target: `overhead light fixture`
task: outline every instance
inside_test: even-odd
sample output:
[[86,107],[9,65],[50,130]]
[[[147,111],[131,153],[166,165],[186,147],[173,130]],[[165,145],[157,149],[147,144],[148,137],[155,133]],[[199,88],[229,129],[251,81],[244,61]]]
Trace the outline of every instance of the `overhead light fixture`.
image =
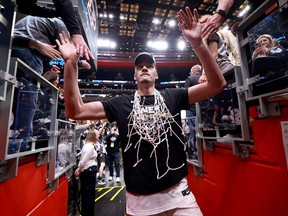
[[174,27],[176,25],[176,21],[173,19],[174,20],[170,20],[168,23],[169,27]]
[[154,49],[159,50],[166,50],[168,47],[168,43],[166,41],[162,41],[158,40],[159,41],[148,41],[147,46]]
[[112,41],[108,39],[98,39],[98,48],[102,48],[115,49],[117,45],[116,42]]
[[160,24],[160,20],[157,18],[153,18],[152,24],[153,23],[156,25]]
[[179,40],[181,41],[178,41],[177,46],[179,50],[184,50],[186,48],[186,44],[183,40]]

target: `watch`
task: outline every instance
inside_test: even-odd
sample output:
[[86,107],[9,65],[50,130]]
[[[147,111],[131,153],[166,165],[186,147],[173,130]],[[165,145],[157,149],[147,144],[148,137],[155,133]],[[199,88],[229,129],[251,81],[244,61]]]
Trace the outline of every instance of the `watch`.
[[226,12],[224,10],[220,9],[214,13],[217,13],[224,18],[226,17]]

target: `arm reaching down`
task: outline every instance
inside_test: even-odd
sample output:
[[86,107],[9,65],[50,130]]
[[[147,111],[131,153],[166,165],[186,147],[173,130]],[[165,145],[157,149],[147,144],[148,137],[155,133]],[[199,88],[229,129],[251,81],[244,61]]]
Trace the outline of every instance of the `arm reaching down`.
[[[214,14],[206,20],[204,21],[206,22],[202,30],[202,37],[204,38],[208,38],[215,34],[219,29],[225,19],[225,17],[227,14],[227,13],[233,4],[234,2],[234,0],[219,0],[218,2],[218,6]],[[225,12],[225,16],[224,14]],[[222,12],[219,12],[220,11]]]

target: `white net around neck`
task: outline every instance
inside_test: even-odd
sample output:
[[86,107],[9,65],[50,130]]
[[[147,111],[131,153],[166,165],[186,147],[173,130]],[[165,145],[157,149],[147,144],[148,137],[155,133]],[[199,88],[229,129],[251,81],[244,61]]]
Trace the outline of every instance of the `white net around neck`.
[[[128,144],[124,150],[124,152],[128,151],[132,144],[130,140],[132,136],[136,134],[140,136],[140,139],[134,144],[134,148],[137,148],[137,160],[134,167],[143,160],[139,156],[139,152],[141,145],[141,141],[144,140],[148,142],[153,145],[153,149],[150,155],[151,159],[153,155],[154,155],[157,172],[157,179],[161,178],[167,174],[169,170],[174,170],[179,169],[184,166],[184,163],[177,167],[169,167],[169,144],[168,140],[170,135],[171,137],[173,133],[183,145],[183,151],[185,151],[186,146],[183,142],[181,138],[174,132],[171,124],[174,123],[181,129],[182,134],[184,134],[182,128],[174,119],[175,116],[179,115],[179,113],[174,116],[172,116],[166,105],[162,96],[155,88],[154,97],[154,114],[144,115],[143,111],[145,108],[145,96],[141,104],[141,97],[137,90],[134,95],[133,109],[128,117],[129,121],[128,126]],[[161,176],[158,168],[157,159],[157,149],[158,145],[163,142],[165,142],[167,150],[166,165],[167,169]]]

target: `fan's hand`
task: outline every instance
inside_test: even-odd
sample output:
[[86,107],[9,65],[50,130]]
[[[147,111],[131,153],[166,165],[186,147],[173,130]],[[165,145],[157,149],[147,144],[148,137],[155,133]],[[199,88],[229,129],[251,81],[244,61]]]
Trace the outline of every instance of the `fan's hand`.
[[79,53],[81,57],[84,56],[85,56],[87,60],[90,60],[90,58],[94,60],[95,58],[89,48],[84,40],[83,36],[79,34],[75,34],[71,36],[72,41],[76,47],[77,53]]

